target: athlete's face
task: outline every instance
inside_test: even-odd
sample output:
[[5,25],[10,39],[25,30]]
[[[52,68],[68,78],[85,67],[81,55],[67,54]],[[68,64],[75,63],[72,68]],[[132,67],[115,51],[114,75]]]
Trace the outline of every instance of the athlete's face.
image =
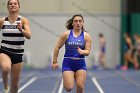
[[9,0],[8,5],[7,3],[7,7],[9,11],[10,12],[18,12],[20,7],[19,2],[16,0]]
[[75,29],[79,30],[82,29],[83,25],[83,23],[84,23],[82,18],[80,16],[76,16],[75,18],[74,16],[73,23],[74,24],[72,24],[74,28]]

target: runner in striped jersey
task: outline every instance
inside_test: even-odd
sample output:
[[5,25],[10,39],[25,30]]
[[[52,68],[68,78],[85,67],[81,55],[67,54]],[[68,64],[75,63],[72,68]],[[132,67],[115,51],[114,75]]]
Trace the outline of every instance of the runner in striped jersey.
[[2,38],[0,52],[0,66],[2,73],[4,88],[4,93],[8,93],[9,89],[8,82],[8,74],[11,73],[11,80],[10,93],[18,93],[19,80],[22,68],[22,58],[24,51],[24,44],[25,38],[30,39],[31,37],[30,27],[29,24],[28,19],[19,15],[20,4],[18,0],[8,0],[7,6],[9,14],[7,17],[1,18],[0,19],[0,28],[2,32]]

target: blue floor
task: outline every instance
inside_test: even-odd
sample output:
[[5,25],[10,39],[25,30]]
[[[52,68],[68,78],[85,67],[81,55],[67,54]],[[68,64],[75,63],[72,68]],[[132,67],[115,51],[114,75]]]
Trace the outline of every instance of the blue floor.
[[[118,70],[97,70],[89,69],[87,74],[87,78],[85,86],[85,93],[140,93],[140,70],[137,71],[133,70],[124,71]],[[62,76],[60,68],[59,70],[58,70],[44,69],[35,69],[29,68],[31,69],[26,69],[24,68],[21,75],[19,92],[22,93],[66,93],[66,92],[61,84],[62,79],[61,74]],[[3,89],[2,79],[0,74],[0,93]],[[74,86],[72,93],[75,93],[76,90]],[[95,81],[97,82],[93,81],[93,77]],[[98,87],[97,85],[96,83],[98,83]]]

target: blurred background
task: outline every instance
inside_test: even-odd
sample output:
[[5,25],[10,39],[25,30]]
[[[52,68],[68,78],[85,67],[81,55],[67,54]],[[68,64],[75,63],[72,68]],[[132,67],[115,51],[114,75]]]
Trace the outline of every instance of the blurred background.
[[[106,66],[109,68],[114,68],[119,65],[123,64],[123,60],[124,42],[123,35],[126,31],[133,35],[135,33],[140,33],[140,0],[20,0],[21,5],[20,14],[28,18],[29,19],[31,28],[32,36],[31,40],[26,40],[25,47],[25,51],[24,60],[26,65],[36,68],[45,68],[51,65],[52,60],[52,56],[54,48],[59,36],[62,32],[66,31],[65,24],[67,20],[71,18],[74,14],[82,14],[84,18],[84,26],[86,30],[92,37],[92,47],[91,54],[86,59],[88,68],[92,68],[94,65],[98,64],[99,46],[98,34],[103,33],[106,39]],[[0,0],[0,17],[3,17],[7,15],[7,0]],[[58,61],[61,67],[62,62],[64,53],[64,46],[60,51]],[[0,35],[0,41],[1,39],[1,33]]]

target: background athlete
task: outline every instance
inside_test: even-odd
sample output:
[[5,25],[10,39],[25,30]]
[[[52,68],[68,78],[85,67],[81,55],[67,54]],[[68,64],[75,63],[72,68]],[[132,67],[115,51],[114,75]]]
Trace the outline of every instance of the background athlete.
[[105,56],[106,52],[106,41],[103,33],[99,33],[99,43],[100,51],[99,58],[99,62],[103,68],[106,68],[106,60]]

